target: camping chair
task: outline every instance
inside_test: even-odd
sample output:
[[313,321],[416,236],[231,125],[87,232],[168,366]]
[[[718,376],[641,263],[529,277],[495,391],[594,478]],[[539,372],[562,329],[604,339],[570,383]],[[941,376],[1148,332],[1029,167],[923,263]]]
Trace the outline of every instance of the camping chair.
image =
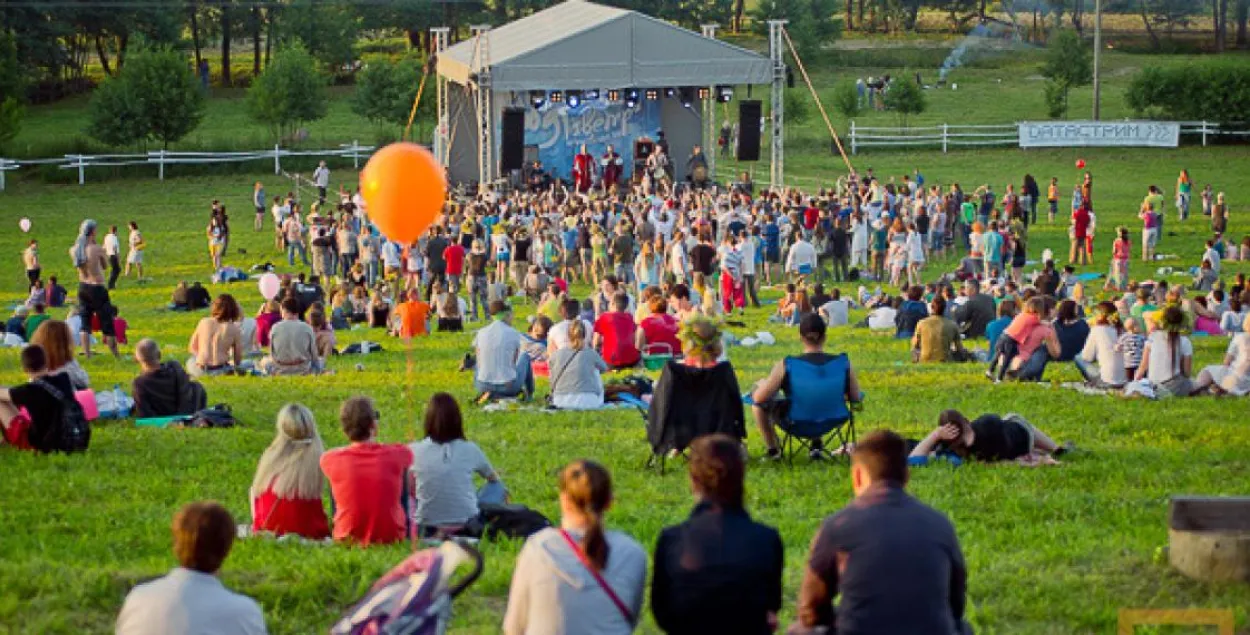
[[786,383],[784,387],[788,408],[778,414],[775,423],[782,436],[780,441],[783,455],[792,464],[795,453],[805,451],[810,452],[819,447],[845,447],[855,442],[854,416],[846,398],[846,386],[850,365],[847,355],[843,352],[824,364],[816,365],[795,357],[787,357],[784,361],[786,372]]
[[673,455],[684,456],[689,445],[697,438],[708,434],[721,433],[740,440],[746,437],[744,413],[736,377],[731,367],[723,364],[710,369],[697,369],[670,361],[655,384],[652,401],[643,415],[646,420],[647,439],[652,451],[646,463],[648,468],[658,464],[663,475],[666,459]]

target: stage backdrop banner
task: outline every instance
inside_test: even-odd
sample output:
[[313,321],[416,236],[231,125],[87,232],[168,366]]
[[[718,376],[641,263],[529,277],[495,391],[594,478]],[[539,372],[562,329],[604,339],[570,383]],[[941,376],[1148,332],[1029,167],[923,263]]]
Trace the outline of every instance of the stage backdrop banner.
[[632,108],[627,108],[623,102],[611,102],[601,99],[584,102],[575,109],[568,108],[566,104],[550,104],[539,110],[527,108],[525,120],[525,144],[538,146],[540,159],[545,168],[564,178],[570,178],[573,159],[582,144],[586,145],[598,165],[607,145],[611,144],[622,159],[625,177],[632,173],[633,143],[638,137],[647,136],[653,138],[660,129],[660,106],[658,100],[641,100]]
[[1129,121],[1104,122],[1090,121],[1067,121],[1063,122],[1023,122],[1018,124],[1019,144],[1020,148],[1049,147],[1162,147],[1173,148],[1178,146],[1180,126],[1177,122]]

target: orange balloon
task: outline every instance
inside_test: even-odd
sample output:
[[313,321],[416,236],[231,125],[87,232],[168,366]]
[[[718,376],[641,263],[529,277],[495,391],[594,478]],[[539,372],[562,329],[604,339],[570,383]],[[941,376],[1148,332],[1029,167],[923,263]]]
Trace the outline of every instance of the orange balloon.
[[384,147],[371,157],[361,174],[361,188],[369,218],[388,239],[404,244],[411,244],[431,226],[442,212],[447,193],[447,182],[443,169],[429,151],[417,144],[398,142]]

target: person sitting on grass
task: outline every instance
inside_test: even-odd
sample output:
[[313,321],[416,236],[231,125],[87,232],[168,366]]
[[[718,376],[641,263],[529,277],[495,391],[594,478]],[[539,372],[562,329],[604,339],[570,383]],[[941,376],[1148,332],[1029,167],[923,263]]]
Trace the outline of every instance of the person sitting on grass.
[[937,295],[930,303],[929,316],[917,322],[912,340],[913,361],[920,363],[960,362],[968,360],[969,356],[963,345],[958,326],[950,319],[946,317],[946,299]]
[[[39,452],[68,451],[85,449],[90,437],[90,431],[85,418],[78,422],[85,437],[81,447],[66,447],[67,434],[66,425],[65,408],[77,405],[68,403],[74,399],[74,388],[68,375],[64,372],[49,374],[46,350],[36,343],[21,349],[20,360],[22,371],[27,375],[28,383],[10,388],[0,388],[0,424],[3,428],[3,440],[19,449],[32,449]],[[81,434],[73,434],[76,440]]]
[[127,595],[115,625],[116,635],[159,635],[194,632],[200,635],[263,635],[267,632],[263,614],[259,605],[249,597],[229,591],[218,578],[218,572],[229,554],[237,531],[234,519],[226,509],[215,501],[189,503],[176,513],[172,522],[173,548],[179,566],[162,578],[136,586]]
[[379,414],[371,398],[357,396],[344,401],[340,410],[340,424],[350,442],[347,446],[326,451],[320,458],[320,466],[330,484],[334,512],[332,537],[337,541],[349,541],[363,546],[392,543],[405,540],[407,525],[406,505],[408,496],[405,476],[413,461],[412,451],[404,444],[385,444],[377,441]]
[[[47,306],[41,302],[32,305],[30,315],[26,318],[25,327],[26,338],[29,342],[40,325],[52,317],[46,313]],[[76,337],[73,341],[77,341]]]
[[30,308],[23,304],[15,307],[13,316],[6,321],[5,326],[5,333],[15,335],[24,343],[28,339],[25,325],[30,313]]
[[1060,447],[1057,443],[1018,414],[1011,413],[1001,416],[986,413],[971,422],[957,410],[946,410],[940,414],[938,427],[913,448],[910,456],[921,464],[937,450],[940,443],[961,459],[983,462],[1014,461],[1023,465],[1058,465],[1054,457],[1067,451],[1067,447]]
[[[851,455],[851,478],[855,501],[823,521],[812,543],[797,599],[797,621],[787,632],[797,635],[831,632],[846,633],[927,633],[949,635],[972,632],[965,622],[967,568],[953,524],[944,514],[922,503],[906,492],[909,476],[906,441],[891,431],[876,431],[861,439]],[[833,604],[834,597],[841,597],[836,608]]]
[[276,535],[295,534],[309,539],[320,540],[330,536],[330,528],[322,502],[323,478],[319,463],[325,450],[312,413],[307,407],[297,403],[288,403],[278,411],[276,422],[276,436],[260,458],[250,491],[253,532],[270,532]]
[[[474,532],[481,527],[473,527],[480,515],[480,504],[503,504],[507,502],[507,492],[500,478],[477,444],[466,440],[461,411],[454,397],[442,391],[430,397],[424,413],[424,439],[408,445],[414,457],[409,473],[409,489],[417,503],[413,517],[422,537],[442,537]],[[474,474],[486,482],[479,490],[474,484]]]
[[31,334],[29,343],[41,346],[45,351],[48,362],[48,375],[64,373],[69,377],[75,390],[87,390],[90,385],[90,379],[88,374],[75,359],[72,333],[67,323],[59,320],[51,319],[42,322]]
[[1193,349],[1191,341],[1186,335],[1190,329],[1189,319],[1178,304],[1169,304],[1160,312],[1147,319],[1149,331],[1142,354],[1141,363],[1136,372],[1135,379],[1139,381],[1145,379],[1150,381],[1157,397],[1188,396],[1193,393],[1192,375]]
[[[662,293],[656,292],[647,301],[648,315],[642,319],[636,332],[635,345],[640,352],[650,352],[650,347],[655,347],[657,351],[663,351],[666,346],[669,353],[676,356],[682,354],[682,349],[678,334],[680,330],[680,324],[677,318],[668,312],[668,303]],[[649,291],[656,287],[649,287]]]
[[[609,366],[597,351],[585,344],[583,323],[579,320],[573,320],[569,328],[570,347],[558,350],[549,361],[549,373],[551,388],[551,405],[558,409],[581,410],[592,410],[601,408],[604,403],[604,389],[601,374],[609,370]],[[607,313],[599,319],[614,314]]]
[[309,309],[307,316],[308,324],[313,330],[319,359],[324,360],[338,354],[335,332],[331,325],[327,320],[324,308],[320,303],[314,303]]
[[581,308],[576,299],[569,298],[564,301],[560,308],[561,321],[553,325],[548,332],[547,341],[547,354],[548,358],[552,357],[558,350],[570,347],[571,342],[568,332],[571,325],[574,321],[582,321],[584,328],[586,345],[591,345],[594,328],[594,323],[581,316]]
[[1073,361],[1083,349],[1090,334],[1090,327],[1087,321],[1081,318],[1079,314],[1079,306],[1074,300],[1063,300],[1057,306],[1055,319],[1052,327],[1060,344],[1060,354],[1055,357],[1055,361],[1062,362]]
[[1093,310],[1094,322],[1080,354],[1074,358],[1074,364],[1089,385],[1098,388],[1121,388],[1128,380],[1125,373],[1125,360],[1124,353],[1119,344],[1123,329],[1119,314],[1113,302],[1105,301],[1096,305]]
[[603,517],[614,502],[610,473],[599,464],[580,459],[564,467],[559,477],[560,526],[542,529],[528,538],[518,556],[512,578],[502,632],[506,635],[573,633],[627,635],[636,629],[643,603],[647,556],[645,550],[631,537],[621,532],[605,530]]
[[1214,365],[1204,368],[1199,374],[1193,386],[1192,395],[1206,394],[1244,396],[1250,393],[1250,315],[1247,315],[1240,326],[1240,331],[1233,335],[1222,365]]
[[509,324],[512,317],[510,308],[503,300],[492,300],[487,308],[493,320],[491,324],[478,331],[474,337],[475,365],[474,387],[479,394],[478,403],[485,403],[493,399],[521,396],[523,401],[530,401],[534,391],[534,382],[530,357],[522,349],[521,335]]
[[599,315],[593,328],[593,343],[595,349],[601,351],[604,361],[613,369],[631,368],[639,363],[641,354],[636,344],[636,326],[633,316],[628,312],[629,306],[628,296],[623,292],[618,292],[611,298],[611,310]]
[[997,343],[1003,332],[1011,323],[1018,311],[1018,300],[1009,297],[1000,302],[996,310],[997,318],[986,325],[984,333],[987,341],[988,351],[992,354],[996,349]]
[[445,283],[440,281],[433,284],[432,309],[436,315],[438,332],[463,332],[463,317],[460,305],[461,301],[458,295],[450,290]]
[[278,301],[274,300],[267,300],[260,308],[255,318],[256,324],[256,342],[259,347],[266,349],[270,347],[270,336],[272,327],[281,321],[281,311]]
[[906,299],[899,307],[895,319],[896,332],[895,337],[899,339],[911,339],[915,333],[916,325],[930,314],[922,300],[924,292],[924,287],[920,285],[912,285],[905,290]]
[[[751,395],[753,404],[752,409],[756,424],[766,445],[765,460],[781,460],[781,451],[775,426],[777,418],[787,415],[790,395],[797,389],[791,382],[785,358],[775,364],[767,377],[757,384]],[[834,360],[836,356],[826,353],[827,329],[825,322],[818,315],[808,315],[799,325],[799,336],[803,351],[794,361],[822,367]],[[855,371],[848,363],[845,381],[845,397],[847,402],[853,404],[861,401],[861,391]],[[809,457],[819,460],[827,457],[819,439],[815,439]],[[780,393],[785,393],[788,399],[776,399]]]
[[690,446],[689,480],[696,503],[687,520],[663,529],[655,547],[650,606],[657,625],[669,635],[716,633],[764,634],[776,631],[781,603],[784,551],[781,537],[775,528],[754,521],[745,508],[745,462],[739,441],[721,433],[698,437]]
[[177,360],[161,361],[161,351],[158,344],[152,339],[142,339],[135,347],[134,356],[142,371],[132,382],[135,415],[138,419],[192,414],[206,407],[207,399],[206,391],[201,384],[190,379]]
[[190,339],[188,349],[192,356],[187,363],[187,371],[191,377],[213,376],[231,373],[242,364],[245,349],[242,332],[237,323],[240,318],[240,310],[237,303],[230,294],[221,294],[213,303],[210,316],[201,319]]
[[266,374],[287,376],[316,374],[322,370],[323,362],[318,353],[316,335],[311,326],[300,320],[299,314],[300,304],[296,298],[289,296],[282,300],[281,305],[282,321],[272,327],[270,334],[271,344],[271,354],[262,360],[260,365]]
[[399,303],[395,308],[392,323],[391,334],[408,342],[414,337],[423,336],[429,333],[428,325],[430,306],[422,300],[419,288],[414,288],[407,291],[406,296],[406,301]]

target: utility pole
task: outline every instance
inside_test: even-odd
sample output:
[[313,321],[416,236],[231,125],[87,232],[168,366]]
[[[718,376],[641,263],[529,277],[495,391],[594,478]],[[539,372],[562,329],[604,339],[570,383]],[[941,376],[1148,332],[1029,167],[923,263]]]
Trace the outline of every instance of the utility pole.
[[1093,64],[1093,106],[1092,119],[1096,121],[1100,120],[1100,67],[1101,39],[1101,4],[1102,0],[1095,0],[1095,18],[1094,41]]

